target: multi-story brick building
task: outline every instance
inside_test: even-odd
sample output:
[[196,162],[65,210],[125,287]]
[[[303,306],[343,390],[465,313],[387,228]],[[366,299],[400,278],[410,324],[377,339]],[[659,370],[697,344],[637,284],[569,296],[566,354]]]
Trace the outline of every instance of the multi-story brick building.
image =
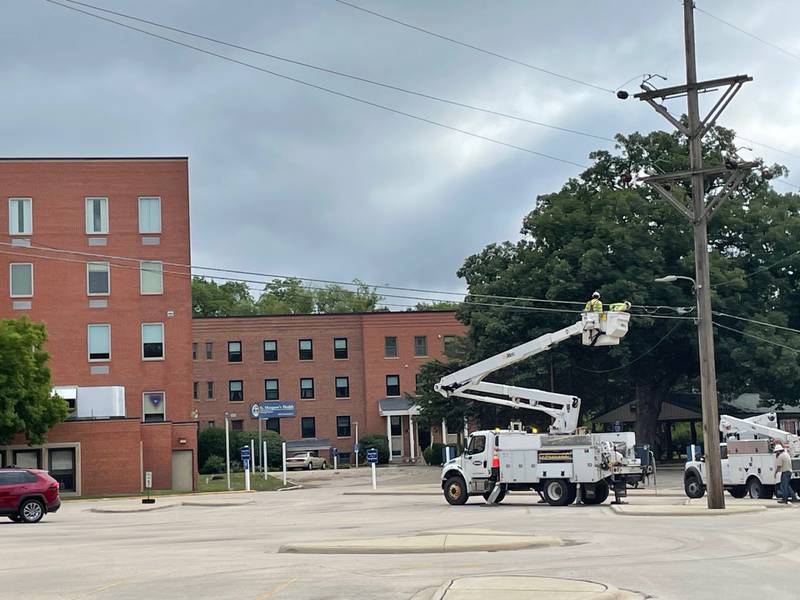
[[52,381],[58,392],[71,403],[71,418],[50,430],[45,446],[31,447],[21,437],[0,448],[0,462],[49,469],[62,483],[62,492],[79,494],[134,493],[142,489],[144,471],[152,471],[154,488],[192,488],[195,484],[197,424],[192,418],[191,310],[188,163],[187,158],[147,158],[135,159],[0,159],[0,200],[8,207],[0,212],[0,271],[8,274],[0,278],[0,318],[27,317],[47,324]]
[[255,430],[259,422],[251,412],[253,405],[265,401],[278,401],[295,406],[295,417],[267,420],[267,427],[277,431],[297,449],[318,449],[337,448],[343,461],[349,461],[356,435],[380,434],[389,436],[394,461],[417,457],[421,433],[414,417],[417,413],[404,396],[416,390],[416,376],[421,365],[432,359],[445,359],[448,344],[466,332],[464,326],[456,320],[454,312],[432,311],[428,312],[378,312],[374,313],[203,318],[193,320],[194,402],[202,427],[223,426],[227,414],[233,429]]

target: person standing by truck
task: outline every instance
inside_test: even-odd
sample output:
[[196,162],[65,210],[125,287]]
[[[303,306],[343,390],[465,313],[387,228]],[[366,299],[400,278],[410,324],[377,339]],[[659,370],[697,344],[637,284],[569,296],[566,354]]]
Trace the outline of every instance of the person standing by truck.
[[779,494],[778,503],[788,504],[792,501],[799,501],[794,491],[791,487],[792,465],[791,457],[781,444],[776,444],[774,450],[776,457],[776,475],[780,475]]

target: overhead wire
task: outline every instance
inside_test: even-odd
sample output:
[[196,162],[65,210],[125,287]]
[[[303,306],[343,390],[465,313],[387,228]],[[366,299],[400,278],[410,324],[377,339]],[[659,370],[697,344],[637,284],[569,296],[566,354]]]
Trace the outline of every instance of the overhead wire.
[[325,73],[415,96],[442,103],[534,125],[559,131],[609,142],[616,142],[614,138],[595,134],[535,120],[529,118],[434,95],[425,92],[417,91],[328,68],[302,61],[266,52],[206,35],[139,17],[130,14],[112,10],[77,0],[62,0],[67,2],[160,28],[250,53]]
[[771,47],[796,60],[800,60],[800,55],[792,52],[782,47],[756,35],[736,25],[713,14],[695,5],[695,10],[715,20],[724,24],[729,27],[742,33],[766,45]]
[[330,94],[372,107],[444,129],[462,134],[533,155],[584,169],[589,168],[588,165],[535,150],[441,122],[365,99],[353,95],[287,75],[235,58],[144,29],[55,0],[44,0],[45,2],[107,22],[134,31],[226,61]]
[[713,324],[714,326],[740,334],[740,335],[758,340],[762,342],[786,349],[796,353],[800,354],[800,349],[794,348],[753,334],[724,325],[714,321]]
[[760,273],[767,271],[792,259],[797,256],[800,256],[800,250],[792,253],[783,258],[768,265],[763,266],[751,272],[747,273],[742,276],[736,277],[728,281],[712,285],[711,288],[715,288],[722,287],[746,280]]
[[773,328],[776,329],[800,334],[800,329],[792,328],[754,319],[739,316],[723,312],[716,311],[712,311],[713,315],[727,317],[750,323]]
[[652,346],[634,359],[620,366],[608,369],[600,370],[596,370],[590,369],[576,365],[576,368],[583,371],[595,374],[605,374],[621,370],[629,367],[648,355],[662,344],[682,323],[679,322],[672,327],[669,331]]

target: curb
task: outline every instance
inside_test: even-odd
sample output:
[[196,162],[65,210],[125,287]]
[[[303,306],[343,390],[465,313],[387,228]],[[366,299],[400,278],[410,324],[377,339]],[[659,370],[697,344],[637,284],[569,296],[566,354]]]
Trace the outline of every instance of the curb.
[[304,486],[301,484],[297,484],[283,488],[280,488],[275,491],[281,492],[286,491],[291,491],[299,489],[304,489]]
[[158,505],[127,508],[116,508],[112,507],[106,508],[93,507],[86,510],[89,512],[108,514],[121,514],[145,512],[149,512],[159,510],[163,510],[180,506],[182,504],[161,504],[163,505]]
[[[568,591],[543,589],[535,590],[527,590],[540,598],[550,597],[542,594],[549,592],[555,592],[564,600],[610,600],[641,600],[646,597],[640,593],[627,590],[622,590],[610,585],[594,581],[555,577],[521,576],[517,575],[512,577],[521,577],[534,580],[558,580],[568,582],[578,582],[592,584],[606,588],[595,593],[589,591],[567,590]],[[428,588],[418,591],[411,600],[446,600],[448,593],[455,582],[461,580],[479,580],[482,576],[466,576],[449,580],[438,588]],[[502,596],[506,589],[484,589],[487,594],[494,592]]]
[[[616,515],[631,517],[725,517],[740,514],[752,514],[764,512],[768,509],[762,505],[745,507],[743,506],[729,507],[723,510],[687,511],[676,510],[672,506],[670,511],[663,511],[653,510],[652,507],[636,506],[634,511],[629,511],[630,505],[609,505],[609,507]],[[675,505],[675,507],[687,507],[696,505]]]
[[255,503],[255,499],[250,499],[243,502],[210,502],[192,501],[182,502],[180,506],[195,507],[230,507],[250,505]]

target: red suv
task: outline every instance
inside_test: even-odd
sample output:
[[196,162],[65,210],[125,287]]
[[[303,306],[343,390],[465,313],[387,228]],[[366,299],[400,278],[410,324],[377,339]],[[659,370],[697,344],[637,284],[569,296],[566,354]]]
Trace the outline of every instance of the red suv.
[[41,470],[15,468],[0,468],[0,515],[8,516],[14,522],[37,523],[47,512],[55,512],[60,508],[59,483],[45,471]]

